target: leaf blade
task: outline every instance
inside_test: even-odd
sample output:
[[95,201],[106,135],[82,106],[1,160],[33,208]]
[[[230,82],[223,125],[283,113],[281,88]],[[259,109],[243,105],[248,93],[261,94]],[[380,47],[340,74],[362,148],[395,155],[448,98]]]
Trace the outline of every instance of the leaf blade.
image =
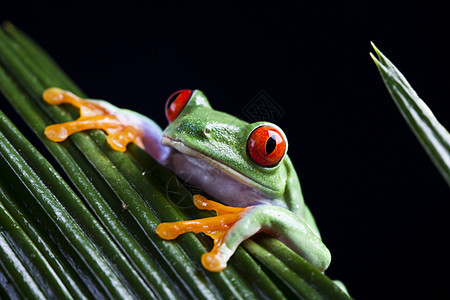
[[386,56],[372,43],[372,45],[378,57],[370,53],[391,96],[409,126],[449,186],[450,186],[450,136],[448,132],[439,122],[426,104],[416,93],[404,76]]

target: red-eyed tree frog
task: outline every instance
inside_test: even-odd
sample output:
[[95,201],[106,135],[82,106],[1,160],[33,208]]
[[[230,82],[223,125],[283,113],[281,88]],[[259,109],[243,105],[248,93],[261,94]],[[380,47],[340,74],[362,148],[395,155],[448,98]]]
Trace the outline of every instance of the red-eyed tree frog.
[[223,204],[209,200],[199,195],[194,195],[194,203],[199,209],[216,210],[217,216],[195,220],[163,223],[157,227],[156,232],[162,239],[175,239],[178,235],[188,232],[203,232],[214,239],[214,248],[202,256],[202,265],[210,271],[222,271],[240,243],[257,233],[263,231],[275,236],[317,268],[323,271],[329,266],[331,258],[330,252],[323,243],[313,217],[304,202],[297,174],[287,154],[288,142],[284,133],[278,126],[267,122],[248,123],[228,114],[213,109],[204,94],[199,90],[181,90],[171,95],[167,101],[165,112],[169,123],[163,132],[151,119],[132,111],[120,109],[104,101],[99,100],[81,99],[72,93],[55,88],[49,88],[43,94],[43,99],[48,103],[54,105],[69,103],[80,109],[80,118],[75,121],[47,126],[45,132],[46,136],[53,141],[63,141],[73,133],[89,129],[104,129],[108,135],[107,141],[116,151],[125,151],[128,143],[133,142],[144,149],[161,164],[169,169],[177,176],[200,188]]

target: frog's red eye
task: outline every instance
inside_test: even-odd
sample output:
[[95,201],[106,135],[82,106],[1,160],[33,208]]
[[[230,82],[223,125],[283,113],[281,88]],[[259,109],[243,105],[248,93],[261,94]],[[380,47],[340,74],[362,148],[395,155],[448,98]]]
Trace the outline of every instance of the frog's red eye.
[[286,151],[286,142],[283,136],[280,131],[270,126],[262,126],[255,129],[250,135],[248,141],[247,148],[248,152],[254,161],[264,166],[274,166],[280,162],[284,155]]
[[165,110],[168,121],[171,122],[178,116],[183,109],[190,98],[192,92],[193,91],[185,89],[187,90],[180,90],[172,94],[167,100]]

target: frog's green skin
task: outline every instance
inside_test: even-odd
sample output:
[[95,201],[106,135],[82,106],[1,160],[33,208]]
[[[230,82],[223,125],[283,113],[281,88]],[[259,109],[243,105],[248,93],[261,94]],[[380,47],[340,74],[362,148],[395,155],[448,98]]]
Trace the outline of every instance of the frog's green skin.
[[[291,161],[286,154],[288,144],[283,132],[276,125],[264,122],[248,123],[228,114],[213,110],[204,94],[198,90],[177,92],[174,104],[171,101],[167,116],[172,121],[163,132],[153,121],[138,113],[118,108],[104,101],[94,100],[83,100],[69,92],[54,88],[50,88],[43,92],[44,101],[52,105],[70,103],[80,108],[80,118],[72,122],[50,125],[44,130],[47,137],[55,141],[62,141],[71,134],[86,129],[100,128],[108,131],[108,143],[119,151],[126,151],[126,145],[133,139],[160,163],[168,168],[179,177],[198,187],[216,199],[232,207],[213,205],[219,216],[195,222],[161,223],[156,230],[161,237],[170,239],[175,237],[186,229],[193,230],[190,224],[196,224],[195,232],[203,231],[215,238],[215,246],[211,252],[202,256],[202,263],[208,270],[219,271],[224,269],[228,260],[241,242],[260,231],[265,231],[277,237],[319,269],[324,271],[328,266],[331,259],[330,253],[321,240],[320,235],[310,211],[304,203],[298,178]],[[267,152],[267,147],[272,145],[274,140],[276,145],[274,150]],[[269,145],[269,129],[272,134],[276,133],[276,139],[271,136]],[[210,205],[205,202],[199,206]],[[230,213],[227,217],[222,213]],[[247,207],[239,209],[235,207]]]
[[226,236],[224,244],[219,253],[223,258],[225,264],[241,242],[259,231],[263,230],[277,237],[319,269],[325,271],[331,260],[330,252],[322,242],[313,217],[304,202],[298,178],[291,161],[287,155],[275,167],[265,167],[253,161],[247,152],[246,146],[249,136],[254,129],[266,123],[278,129],[276,125],[265,122],[248,123],[228,114],[212,109],[205,95],[200,90],[194,90],[190,99],[180,114],[162,133],[162,145],[171,147],[170,153],[159,161],[179,176],[198,185],[220,201],[226,204],[238,206],[257,205],[233,226]]

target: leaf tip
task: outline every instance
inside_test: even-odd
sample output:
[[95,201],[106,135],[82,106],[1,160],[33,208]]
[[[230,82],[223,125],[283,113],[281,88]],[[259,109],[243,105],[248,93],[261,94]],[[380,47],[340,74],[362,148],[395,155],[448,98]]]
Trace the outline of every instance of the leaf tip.
[[373,41],[370,41],[371,46],[375,49],[373,50],[378,50],[378,49],[374,43]]
[[373,41],[370,42],[371,45],[378,57],[381,57],[382,55],[381,51],[377,48]]
[[375,55],[371,52],[369,52],[369,54],[372,59],[377,66],[381,65],[380,64],[380,62]]
[[15,28],[13,24],[8,20],[4,20],[6,21],[3,21],[2,26],[5,31],[10,32],[14,30]]

